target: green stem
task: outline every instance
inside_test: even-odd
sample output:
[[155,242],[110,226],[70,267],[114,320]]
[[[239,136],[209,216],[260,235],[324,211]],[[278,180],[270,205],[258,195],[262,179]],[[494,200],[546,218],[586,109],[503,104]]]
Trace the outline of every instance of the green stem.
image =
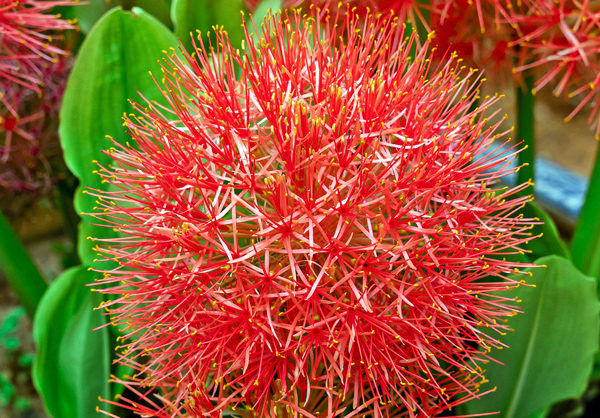
[[600,145],[597,150],[596,160],[591,178],[589,183],[585,201],[579,217],[572,242],[572,256],[574,264],[585,274],[596,277],[600,277]]
[[0,211],[0,269],[3,270],[10,284],[15,291],[21,303],[30,317],[33,318],[35,312],[38,304],[47,287],[47,283],[44,279],[23,245],[2,213]]
[[[523,142],[523,148],[518,155],[518,165],[521,166],[517,174],[517,184],[527,183],[534,181],[535,136],[534,133],[534,96],[532,92],[534,85],[534,77],[531,75],[526,75],[522,84],[518,84],[516,90],[516,105],[517,111],[516,132],[517,140]],[[532,193],[532,190],[527,191]]]

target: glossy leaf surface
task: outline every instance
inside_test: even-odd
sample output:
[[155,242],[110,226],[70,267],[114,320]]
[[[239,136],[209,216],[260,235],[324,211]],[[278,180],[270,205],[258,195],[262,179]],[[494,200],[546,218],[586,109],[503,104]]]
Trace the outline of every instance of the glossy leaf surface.
[[[106,187],[95,172],[99,168],[95,161],[105,167],[111,159],[101,151],[111,148],[112,144],[107,135],[119,142],[126,141],[127,137],[122,121],[123,114],[132,111],[128,99],[141,101],[140,94],[149,100],[156,100],[162,97],[148,71],[160,75],[158,61],[163,55],[163,51],[176,44],[176,38],[169,30],[152,16],[136,7],[133,11],[112,10],[102,17],[83,43],[68,82],[61,110],[60,135],[66,161],[70,169],[80,179],[80,188],[74,197],[77,212],[90,213],[94,211],[95,197],[81,192],[86,189],[102,189]],[[93,218],[83,215],[79,236],[79,255],[84,265],[92,265],[95,255],[93,250],[94,242],[87,237],[106,238],[117,235],[112,229],[94,225]]]
[[502,337],[502,342],[510,347],[502,350],[493,350],[491,356],[505,365],[490,362],[486,368],[486,378],[490,381],[481,387],[481,393],[496,387],[495,391],[467,404],[468,412],[472,414],[496,412],[503,418],[526,418],[547,408],[558,401],[581,396],[586,387],[598,345],[598,338],[600,326],[599,311],[595,280],[582,274],[567,259],[556,256],[548,256],[537,260],[536,264],[548,267],[531,269],[533,276],[529,281],[537,287],[521,286],[510,294],[522,301],[518,308],[524,312],[510,319],[508,323],[515,330]]
[[[283,2],[282,0],[262,0],[259,4],[252,16],[254,23],[259,34],[261,33],[261,24],[269,12],[276,13],[282,8]],[[251,35],[256,33],[254,26],[250,22],[248,25],[248,30]]]
[[12,228],[8,221],[0,211],[0,272],[3,273],[17,295],[21,304],[25,309],[32,318],[40,300],[47,288],[46,282],[32,259]]
[[536,204],[532,202],[528,202],[522,210],[524,218],[536,218],[543,224],[534,226],[532,230],[532,235],[536,235],[543,234],[540,238],[533,239],[524,247],[531,252],[526,255],[530,261],[549,255],[558,255],[566,258],[570,258],[570,254],[567,245],[561,239],[557,228],[552,218],[541,208]]
[[109,341],[109,331],[106,327],[92,331],[106,323],[106,318],[100,310],[94,310],[103,300],[98,293],[92,293],[86,284],[93,282],[94,274],[81,266],[68,270],[53,282],[41,301],[34,320],[34,339],[37,346],[37,355],[34,362],[32,372],[35,385],[43,399],[48,412],[55,418],[86,418],[96,415],[96,407],[99,403],[98,396],[106,398],[110,396],[109,378],[111,367],[111,351]]
[[597,151],[595,163],[582,209],[580,213],[573,238],[571,244],[574,264],[583,272],[597,278],[600,278],[600,192],[600,150],[600,146]]
[[208,45],[206,36],[214,32],[213,26],[222,26],[227,31],[230,41],[234,45],[239,45],[243,37],[242,22],[242,16],[241,11],[245,9],[243,0],[214,1],[212,0],[173,0],[171,7],[171,19],[174,23],[175,33],[188,51],[193,51],[191,36],[196,40],[198,37],[197,30],[201,33],[204,42]]
[[[72,6],[63,7],[59,10],[67,17],[77,19],[77,23],[82,32],[88,34],[96,22],[107,12],[112,8],[123,5],[123,0],[88,0]],[[170,26],[171,24],[169,13],[169,0],[136,0],[135,4],[158,19],[165,25]]]

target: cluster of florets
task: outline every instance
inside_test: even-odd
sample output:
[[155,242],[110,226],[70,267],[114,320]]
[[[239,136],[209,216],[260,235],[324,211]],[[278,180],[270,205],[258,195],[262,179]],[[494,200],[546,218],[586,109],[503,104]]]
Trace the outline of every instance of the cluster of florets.
[[600,139],[600,38],[597,34],[600,30],[600,1],[579,1],[527,0],[522,3],[523,14],[513,16],[513,25],[518,29],[519,37],[514,42],[526,55],[527,61],[522,63],[515,70],[520,72],[525,71],[534,71],[538,75],[535,87],[537,91],[548,84],[554,85],[554,94],[558,96],[564,93],[576,100],[577,106],[566,118],[566,122],[582,109],[589,107],[591,111],[587,122],[595,126],[596,137]]
[[[330,15],[335,15],[342,20],[344,16],[349,13],[354,15],[363,16],[370,14],[384,13],[387,15],[391,14],[401,22],[412,23],[419,22],[417,23],[428,30],[429,26],[426,16],[430,11],[438,9],[431,7],[426,1],[420,0],[283,0],[281,6],[284,9],[298,8],[306,11],[310,11],[318,16],[322,11]],[[243,0],[247,7],[251,12],[255,11],[260,3],[260,0]]]
[[7,80],[0,80],[0,86],[4,94],[3,98],[6,106],[0,105],[0,202],[0,208],[8,215],[19,213],[36,197],[50,192],[63,166],[58,136],[58,116],[62,97],[72,62],[71,57],[60,57],[57,61],[42,69],[43,84],[39,93]]
[[111,295],[104,306],[123,333],[117,361],[136,370],[131,379],[121,382],[147,402],[123,399],[115,402],[144,416],[212,416],[230,410],[241,416],[313,416],[322,415],[431,416],[478,395],[485,362],[507,328],[504,318],[515,314],[514,301],[501,293],[521,283],[513,274],[523,265],[505,259],[531,237],[531,222],[516,215],[528,197],[497,185],[498,179],[512,171],[507,160],[491,157],[501,118],[490,109],[497,97],[478,97],[481,78],[452,55],[442,64],[432,64],[428,42],[421,48],[394,17],[346,17],[342,27],[295,13],[267,17],[259,40],[246,34],[244,47],[238,51],[221,32],[209,52],[201,45],[192,56],[172,56],[163,63],[164,102],[135,106],[140,115],[126,119],[133,145],[117,145],[107,152],[114,160],[99,171],[113,191],[96,193],[99,198],[99,222],[121,232],[121,238],[98,242],[100,255],[119,266],[105,270],[96,290]]
[[74,27],[72,22],[61,19],[59,15],[51,14],[54,7],[75,4],[74,0],[52,1],[26,0],[0,0],[0,202],[0,209],[14,213],[20,213],[24,207],[31,203],[33,197],[49,192],[57,174],[53,169],[53,165],[61,162],[58,138],[58,112],[71,61],[67,53],[53,42],[59,30],[70,29]]
[[58,56],[66,54],[63,50],[52,44],[53,36],[58,30],[73,29],[73,22],[61,19],[60,15],[50,14],[54,7],[72,5],[76,0],[43,1],[37,0],[0,0],[0,80],[8,80],[38,91],[44,80],[44,70],[49,64],[58,60]]
[[[600,132],[600,58],[600,38],[596,35],[600,29],[600,2],[594,1],[581,2],[569,0],[527,0],[523,1],[505,0],[480,0],[474,8],[469,0],[457,0],[449,2],[443,1],[445,9],[437,8],[442,13],[432,13],[431,27],[438,32],[439,45],[456,50],[466,58],[470,58],[479,66],[493,66],[495,70],[510,69],[517,78],[524,74],[531,74],[536,81],[534,93],[547,85],[552,85],[557,96],[564,93],[577,99],[577,105],[566,120],[570,119],[587,105],[591,110],[588,123],[595,126],[597,136]],[[472,16],[477,13],[482,31],[478,34],[469,23],[475,21]],[[432,4],[433,10],[439,1],[435,0]]]
[[[438,51],[438,59],[453,50],[470,65],[479,68],[486,68],[494,74],[494,78],[504,81],[513,77],[519,83],[524,73],[535,78],[535,91],[552,84],[556,96],[564,94],[575,99],[577,105],[567,117],[567,121],[584,108],[590,108],[589,123],[595,127],[596,135],[600,134],[600,40],[597,34],[600,30],[600,1],[548,0],[433,0],[429,1],[413,0],[288,0],[283,2],[283,7],[313,7],[340,11],[341,16],[350,11],[360,14],[392,11],[402,21],[411,22],[418,27],[433,31],[435,35],[433,42]],[[255,6],[256,1],[248,0],[249,8]]]

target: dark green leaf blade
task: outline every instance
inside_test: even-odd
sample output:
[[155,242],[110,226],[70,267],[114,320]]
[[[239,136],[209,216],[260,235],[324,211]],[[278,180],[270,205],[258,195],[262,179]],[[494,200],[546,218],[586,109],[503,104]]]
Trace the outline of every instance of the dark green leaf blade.
[[197,30],[201,33],[202,37],[205,43],[207,34],[214,34],[213,26],[223,26],[227,32],[232,45],[240,45],[243,36],[241,11],[245,10],[243,0],[214,1],[210,0],[173,0],[171,7],[171,19],[174,23],[175,33],[185,47],[189,52],[193,51],[191,36],[197,37]]
[[552,218],[541,208],[536,204],[532,202],[527,202],[521,211],[525,218],[537,218],[544,224],[534,226],[531,232],[533,237],[542,234],[541,238],[532,239],[525,247],[529,252],[526,256],[532,261],[548,255],[557,255],[569,259],[570,255],[567,245],[561,239],[557,228]]
[[75,7],[70,7],[72,17],[77,19],[77,23],[82,32],[85,34],[89,33],[92,28],[102,15],[112,8],[121,4],[120,0],[89,0],[85,3],[79,4]]
[[262,0],[259,4],[254,13],[254,17],[260,21],[262,21],[269,12],[276,13],[283,7],[283,0]]
[[600,279],[600,193],[598,192],[600,189],[600,147],[598,147],[593,171],[589,182],[583,207],[582,207],[571,244],[571,249],[574,263],[579,269],[585,273]]
[[37,346],[37,353],[32,370],[35,386],[42,397],[49,413],[56,418],[86,418],[95,415],[99,396],[106,399],[110,394],[109,379],[111,367],[111,354],[109,340],[109,330],[105,327],[92,331],[96,328],[106,324],[106,317],[98,310],[93,310],[103,301],[99,294],[91,292],[87,284],[93,281],[95,274],[80,266],[68,270],[54,281],[40,302],[34,321],[34,339]]
[[[123,0],[88,0],[75,6],[61,7],[60,12],[70,18],[75,18],[79,27],[84,34],[88,34],[94,25],[105,13],[111,9],[122,5]],[[167,0],[136,0],[135,4],[155,17],[165,25],[171,27],[172,25],[169,14],[170,2]]]
[[209,0],[198,0],[194,1],[186,0],[173,0],[171,7],[171,19],[174,25],[176,35],[188,51],[192,51],[192,44],[191,37],[196,38],[196,30],[201,32],[204,36],[210,29],[212,24],[212,12],[211,14],[212,2]]
[[553,255],[539,259],[535,262],[548,268],[532,268],[533,278],[529,281],[537,287],[522,286],[514,290],[512,295],[522,300],[521,309],[525,312],[510,319],[509,324],[515,331],[508,334],[501,340],[510,347],[491,353],[494,358],[504,364],[488,363],[486,378],[490,381],[481,388],[482,392],[497,387],[496,391],[466,404],[469,414],[499,412],[503,418],[525,418],[544,409],[561,400],[580,397],[585,389],[591,371],[595,353],[598,349],[598,338],[600,327],[600,305],[597,298],[595,280],[582,274],[565,258]]
[[136,6],[144,10],[153,16],[166,26],[170,28],[174,27],[170,18],[170,5],[168,0],[136,0]]
[[256,34],[260,37],[261,33],[261,25],[268,13],[277,13],[282,8],[283,4],[283,0],[262,0],[252,15],[252,19],[258,30],[258,35],[256,32],[254,26],[248,21],[248,31],[250,36]]
[[[60,135],[66,162],[70,169],[80,179],[80,190],[76,193],[75,206],[78,212],[89,213],[94,212],[95,198],[80,191],[87,188],[105,190],[106,186],[94,171],[98,169],[95,160],[105,167],[111,159],[101,152],[113,146],[106,136],[110,136],[120,143],[126,141],[126,134],[122,122],[123,114],[132,111],[127,99],[140,100],[140,92],[147,100],[159,100],[162,96],[148,72],[160,74],[158,60],[166,49],[176,45],[177,41],[173,34],[163,25],[150,15],[138,8],[130,12],[114,9],[101,18],[83,43],[67,85],[61,110]],[[108,238],[116,236],[116,232],[104,227],[94,225],[91,217],[85,216],[80,225],[79,254],[84,265],[92,265],[95,255],[94,242],[87,237]]]
[[29,316],[33,317],[39,302],[47,288],[46,282],[26,250],[2,212],[0,212],[0,271],[4,273],[6,278],[16,293],[20,302],[26,310]]

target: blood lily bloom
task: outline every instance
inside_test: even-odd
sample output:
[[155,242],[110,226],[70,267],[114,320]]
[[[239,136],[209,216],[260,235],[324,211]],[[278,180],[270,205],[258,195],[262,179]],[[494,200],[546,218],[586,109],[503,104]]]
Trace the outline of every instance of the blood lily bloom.
[[51,10],[55,7],[73,5],[75,0],[42,1],[38,0],[0,0],[0,79],[8,80],[38,91],[43,77],[43,67],[57,60],[57,56],[65,54],[60,48],[52,45],[52,35],[55,31],[75,28],[71,22],[62,19],[57,15],[51,14]]
[[110,148],[111,164],[98,170],[113,191],[87,191],[98,196],[98,222],[121,232],[120,238],[97,241],[100,254],[118,267],[106,269],[95,290],[112,296],[101,306],[109,311],[113,324],[123,329],[117,361],[137,370],[129,380],[116,379],[147,402],[124,399],[110,401],[149,417],[214,416],[226,411],[242,416],[432,416],[479,395],[478,388],[484,379],[482,367],[507,327],[503,319],[516,313],[515,302],[501,293],[521,283],[513,274],[525,265],[505,259],[531,237],[531,222],[516,215],[528,197],[517,195],[524,187],[497,189],[498,179],[512,171],[506,159],[493,159],[492,141],[500,137],[498,111],[488,111],[498,98],[486,98],[474,108],[481,80],[478,72],[464,69],[454,56],[434,67],[428,43],[418,48],[414,34],[407,40],[397,19],[347,16],[341,39],[334,25],[292,12],[266,17],[260,42],[246,33],[245,49],[235,49],[222,31],[210,53],[201,45],[193,56],[167,58],[164,63],[164,102],[135,106],[139,115],[125,120],[134,143]]
[[71,65],[70,57],[61,57],[57,61],[42,69],[43,86],[39,94],[9,80],[0,80],[0,88],[4,95],[3,99],[5,106],[0,106],[0,202],[0,207],[4,213],[16,212],[21,213],[24,206],[30,204],[34,198],[49,193],[56,179],[56,174],[53,169],[63,165],[58,135],[58,115],[63,92]]
[[518,73],[513,72],[513,68],[522,60],[523,52],[509,46],[519,36],[511,24],[511,17],[516,7],[510,1],[494,0],[455,0],[451,1],[433,0],[431,4],[430,25],[435,34],[435,44],[439,52],[456,51],[463,60],[469,65],[487,70],[494,78],[502,83],[522,76]]
[[[386,13],[391,11],[401,21],[421,22],[428,29],[428,25],[426,19],[422,13],[428,9],[427,2],[416,0],[282,0],[282,9],[300,7],[308,10],[312,8],[318,8],[322,10],[327,10],[332,14],[337,11],[338,16],[343,16],[348,13],[364,16],[368,14],[381,12]],[[255,11],[261,0],[245,0],[246,5],[250,11]]]
[[537,79],[535,87],[537,91],[551,82],[554,86],[554,92],[557,96],[567,92],[569,96],[578,98],[578,104],[573,111],[566,119],[569,120],[584,107],[591,104],[592,110],[588,122],[594,125],[597,138],[600,132],[600,41],[597,34],[600,29],[600,3],[596,1],[577,2],[564,0],[558,1],[528,1],[524,2],[521,14],[515,14],[512,18],[512,23],[518,30],[520,36],[512,43],[527,53],[528,60],[516,68],[517,71],[530,71],[535,70],[541,74]]

